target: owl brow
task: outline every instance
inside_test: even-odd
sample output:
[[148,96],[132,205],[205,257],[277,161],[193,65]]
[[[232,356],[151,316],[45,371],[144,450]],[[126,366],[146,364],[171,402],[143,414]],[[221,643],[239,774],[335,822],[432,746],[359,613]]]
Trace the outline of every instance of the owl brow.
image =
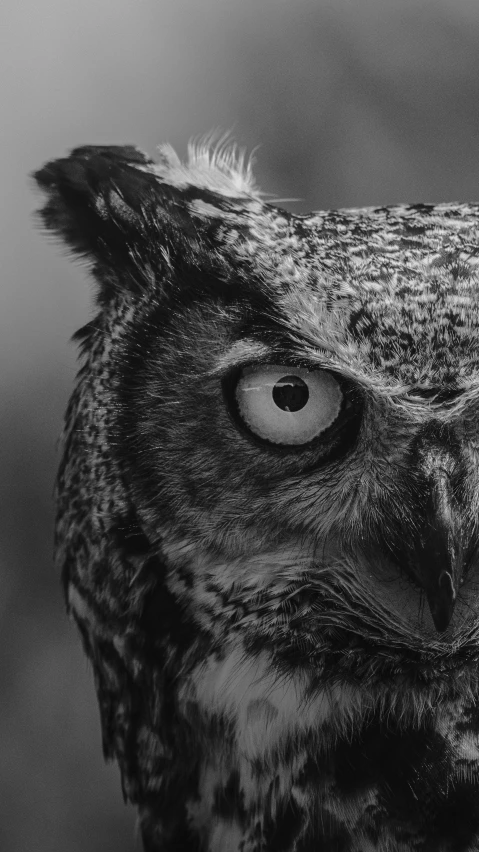
[[267,364],[274,363],[288,365],[310,369],[318,369],[331,367],[323,359],[310,353],[299,352],[297,347],[286,347],[281,344],[281,351],[272,346],[250,338],[244,338],[235,342],[228,351],[221,355],[214,366],[204,372],[204,376],[213,377],[217,376],[222,377],[232,370],[253,364]]

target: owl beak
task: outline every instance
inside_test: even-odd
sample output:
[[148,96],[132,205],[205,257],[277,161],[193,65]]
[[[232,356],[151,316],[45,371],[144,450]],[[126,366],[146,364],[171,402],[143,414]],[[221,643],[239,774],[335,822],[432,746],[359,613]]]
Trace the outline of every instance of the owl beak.
[[440,468],[430,472],[429,477],[430,489],[427,501],[424,525],[419,537],[419,541],[414,549],[415,577],[425,592],[432,618],[437,631],[441,633],[447,629],[452,618],[463,568],[463,562],[459,518],[457,511],[455,511],[451,494],[450,475],[446,470]]

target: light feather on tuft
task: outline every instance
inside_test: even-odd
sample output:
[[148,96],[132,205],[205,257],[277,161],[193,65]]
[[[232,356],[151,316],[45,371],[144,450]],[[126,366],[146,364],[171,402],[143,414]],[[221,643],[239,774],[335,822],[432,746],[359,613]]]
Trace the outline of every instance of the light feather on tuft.
[[192,185],[233,197],[250,196],[259,198],[261,194],[257,186],[252,172],[253,154],[247,157],[245,149],[239,148],[237,144],[231,141],[228,135],[219,137],[214,133],[197,140],[191,140],[188,145],[187,163],[182,163],[176,152],[170,144],[159,145],[159,161],[155,166],[155,172],[163,179],[180,188]]

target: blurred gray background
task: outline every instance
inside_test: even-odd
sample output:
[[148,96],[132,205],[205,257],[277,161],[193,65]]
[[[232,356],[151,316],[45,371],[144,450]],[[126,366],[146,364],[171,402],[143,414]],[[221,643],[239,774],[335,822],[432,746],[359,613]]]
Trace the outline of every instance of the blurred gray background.
[[27,175],[48,159],[61,156],[71,147],[87,143],[135,143],[154,156],[156,145],[169,140],[184,156],[188,139],[214,129],[229,130],[249,150],[258,145],[256,171],[261,188],[281,198],[299,198],[284,205],[298,212],[333,206],[360,206],[408,201],[479,200],[479,2],[472,0],[199,0],[3,0],[0,14],[1,168],[0,403],[0,632],[0,852],[126,852],[139,848],[133,810],[123,805],[117,768],[102,765],[99,723],[91,675],[64,612],[58,580],[52,566],[53,483],[57,462],[56,440],[76,369],[71,334],[91,317],[91,288],[81,264],[69,264],[64,251],[34,228],[32,210],[40,204]]

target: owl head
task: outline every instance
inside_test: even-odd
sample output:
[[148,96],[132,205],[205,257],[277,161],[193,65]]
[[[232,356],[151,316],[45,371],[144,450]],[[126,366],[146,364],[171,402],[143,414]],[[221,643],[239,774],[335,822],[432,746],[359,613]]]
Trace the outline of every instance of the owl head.
[[330,211],[298,217],[264,201],[253,180],[250,166],[234,149],[191,147],[186,165],[166,146],[155,163],[134,147],[77,147],[67,158],[49,163],[34,176],[47,197],[42,221],[89,264],[97,285],[97,315],[78,335],[84,361],[68,412],[58,490],[57,551],[71,608],[81,624],[94,624],[98,634],[137,647],[191,648],[199,639],[217,650],[234,638],[250,653],[267,652],[280,671],[302,670],[333,682],[383,683],[408,678],[427,683],[441,671],[450,686],[458,669],[474,671],[479,648],[478,553],[479,471],[479,206],[446,204]]

